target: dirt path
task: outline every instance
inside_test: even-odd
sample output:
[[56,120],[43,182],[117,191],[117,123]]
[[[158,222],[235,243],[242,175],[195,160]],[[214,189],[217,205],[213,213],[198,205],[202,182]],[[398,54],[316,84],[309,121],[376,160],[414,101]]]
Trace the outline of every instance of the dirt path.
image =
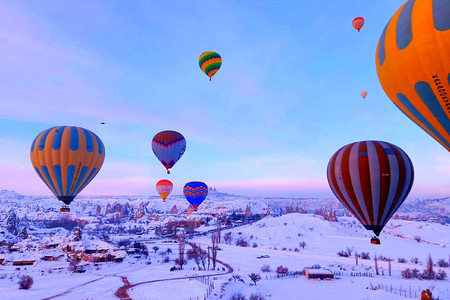
[[121,276],[121,278],[124,284],[124,286],[123,286],[117,290],[115,294],[118,298],[123,299],[131,299],[127,292],[130,287],[131,287],[131,283],[129,281],[127,277],[123,276]]

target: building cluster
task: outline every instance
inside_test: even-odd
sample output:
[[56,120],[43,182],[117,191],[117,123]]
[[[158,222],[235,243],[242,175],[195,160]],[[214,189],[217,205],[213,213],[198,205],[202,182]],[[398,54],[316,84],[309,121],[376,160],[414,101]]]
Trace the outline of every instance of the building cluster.
[[85,262],[105,262],[110,261],[121,262],[127,255],[126,251],[119,249],[112,245],[93,237],[83,237],[80,227],[75,228],[75,230],[70,236],[34,237],[30,235],[23,230],[16,236],[11,235],[6,228],[0,227],[0,265],[11,264],[15,266],[33,265],[41,261],[64,261]]

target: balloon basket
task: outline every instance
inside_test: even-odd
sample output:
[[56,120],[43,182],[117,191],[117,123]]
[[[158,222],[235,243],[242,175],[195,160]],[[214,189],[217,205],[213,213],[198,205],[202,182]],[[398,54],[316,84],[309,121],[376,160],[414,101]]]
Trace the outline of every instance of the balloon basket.
[[372,237],[371,239],[371,243],[373,244],[380,245],[381,244],[380,240],[376,237]]
[[70,212],[70,208],[68,206],[64,206],[60,208],[60,212]]

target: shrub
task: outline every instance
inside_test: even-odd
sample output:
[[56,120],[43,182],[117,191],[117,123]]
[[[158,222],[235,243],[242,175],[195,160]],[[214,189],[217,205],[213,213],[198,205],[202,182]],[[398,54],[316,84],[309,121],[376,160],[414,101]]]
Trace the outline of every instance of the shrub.
[[438,280],[445,280],[446,276],[447,278],[447,273],[443,270],[439,270],[437,273],[435,278]]
[[158,254],[162,257],[166,256],[167,254],[167,252],[165,251],[160,251]]
[[152,247],[152,248],[155,253],[156,255],[156,253],[159,249],[159,247],[157,246],[156,246]]
[[294,252],[299,252],[300,251],[297,247],[296,249],[295,247]]
[[19,287],[20,289],[24,289],[26,290],[30,289],[33,284],[33,280],[31,276],[27,275],[23,275],[19,282]]
[[241,279],[241,277],[239,275],[235,274],[236,275],[232,275],[232,279],[233,278],[235,282],[238,281],[242,280]]
[[253,245],[253,248],[257,248],[258,247],[257,243],[253,243],[252,247]]
[[419,259],[416,257],[411,259],[411,263],[418,264],[419,263]]
[[265,300],[265,299],[262,295],[258,293],[259,294],[251,294],[251,297],[250,295],[249,300]]
[[165,256],[162,261],[164,263],[166,263],[170,261],[169,257],[167,256]]
[[261,276],[260,275],[255,273],[252,273],[248,275],[250,279],[254,282],[255,286],[257,283],[257,282],[261,280]]
[[321,266],[318,264],[316,264],[312,266],[311,265],[310,269],[321,269]]
[[287,249],[288,248],[284,247],[283,246],[282,251],[286,251]]
[[362,252],[360,256],[362,258],[360,259],[370,260],[370,256],[368,252]]
[[414,239],[415,240],[419,243],[421,242],[421,237],[419,236],[415,236]]
[[406,259],[404,258],[398,258],[398,263],[406,263]]
[[350,255],[349,253],[344,250],[341,251],[336,254],[341,257],[349,257]]
[[246,300],[246,297],[240,293],[237,293],[233,295],[228,299],[231,300]]
[[307,244],[305,243],[307,242],[301,241],[299,244],[299,245],[303,250],[305,248]]
[[413,278],[412,272],[410,268],[407,268],[401,271],[401,277],[404,279],[408,279]]
[[449,267],[449,263],[447,262],[443,259],[439,259],[437,262],[437,265],[440,267],[446,268]]
[[287,275],[288,273],[288,268],[281,265],[278,268],[277,266],[276,273],[279,275]]
[[236,246],[244,247],[248,247],[248,243],[245,239],[241,238],[240,238],[236,241],[235,245],[236,243]]
[[168,254],[172,253],[172,249],[171,248],[167,248],[166,253]]
[[261,267],[261,271],[264,272],[271,272],[271,269],[269,265],[264,265]]

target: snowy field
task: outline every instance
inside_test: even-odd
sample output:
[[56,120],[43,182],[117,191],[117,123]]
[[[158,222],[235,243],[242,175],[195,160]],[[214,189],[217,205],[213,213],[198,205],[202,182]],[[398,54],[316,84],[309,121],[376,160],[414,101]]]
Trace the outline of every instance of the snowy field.
[[[148,248],[148,256],[127,255],[123,262],[87,263],[85,273],[74,273],[69,270],[69,260],[43,261],[38,258],[43,253],[36,250],[37,262],[32,266],[14,266],[10,263],[0,266],[0,299],[172,299],[177,300],[230,299],[239,292],[249,300],[252,295],[259,295],[264,299],[353,299],[357,300],[398,299],[420,299],[420,292],[428,287],[438,299],[450,299],[450,288],[449,279],[435,280],[403,279],[400,272],[406,268],[424,270],[429,254],[435,263],[440,259],[450,260],[450,225],[420,221],[391,220],[381,234],[381,245],[370,244],[370,234],[352,217],[338,215],[337,222],[326,221],[322,216],[311,213],[315,208],[340,209],[333,201],[325,199],[314,200],[252,199],[218,195],[197,213],[187,217],[184,203],[176,197],[163,204],[157,199],[147,199],[143,206],[141,198],[121,197],[117,198],[97,197],[92,202],[80,201],[69,215],[58,213],[53,199],[46,198],[39,202],[32,198],[9,193],[0,194],[0,215],[7,215],[9,208],[18,203],[16,198],[23,197],[16,208],[18,215],[25,216],[30,220],[57,220],[63,216],[75,216],[85,223],[85,232],[101,225],[106,226],[111,216],[105,210],[105,205],[128,204],[138,213],[139,207],[145,207],[145,215],[138,220],[120,221],[119,225],[128,228],[139,226],[150,228],[166,224],[168,220],[197,219],[217,210],[224,212],[244,212],[250,208],[252,213],[263,213],[269,209],[274,212],[282,208],[283,201],[292,206],[304,204],[310,209],[310,213],[290,213],[275,217],[270,215],[250,224],[230,228],[222,227],[220,249],[217,256],[218,262],[216,270],[200,270],[193,259],[188,259],[182,270],[170,271],[178,257],[178,244],[169,239],[154,235],[153,229],[138,236],[128,233],[119,234],[109,231],[108,238],[113,244],[128,238],[142,241]],[[37,228],[30,225],[29,233],[42,241],[71,239],[72,231],[59,228]],[[299,274],[303,269],[317,265],[334,272],[336,278],[332,281],[312,281]],[[208,224],[195,230],[206,235],[196,235],[187,242],[195,243],[205,250],[211,245],[211,233],[216,229],[216,220],[213,216]],[[18,289],[18,281],[25,274],[33,277],[34,283],[29,290]],[[448,201],[439,200],[439,205],[430,201],[425,204],[438,211],[446,212]],[[294,275],[278,277],[275,271],[280,266],[288,267],[289,272],[299,272]],[[378,259],[379,275],[375,271],[374,256],[392,259],[390,276],[388,261]],[[260,274],[261,278],[255,286],[249,278],[250,273]],[[368,255],[369,259],[360,258],[356,266],[355,253]],[[351,251],[350,257],[341,257],[336,254],[341,251]],[[15,254],[2,251],[0,258],[8,258]],[[238,239],[247,242],[247,247],[236,246]],[[450,275],[450,268],[440,268],[435,265],[434,271],[443,270]],[[92,243],[93,237],[84,232],[84,239]],[[24,249],[21,254],[30,254],[32,250]],[[6,239],[12,235],[5,232],[2,237]],[[173,215],[173,206],[178,206],[178,211]],[[270,269],[267,273],[262,271],[263,266]],[[405,259],[405,263],[399,263],[398,258]],[[187,243],[185,252],[192,248]],[[97,205],[102,207],[99,215]],[[412,262],[416,257],[417,263]]]

